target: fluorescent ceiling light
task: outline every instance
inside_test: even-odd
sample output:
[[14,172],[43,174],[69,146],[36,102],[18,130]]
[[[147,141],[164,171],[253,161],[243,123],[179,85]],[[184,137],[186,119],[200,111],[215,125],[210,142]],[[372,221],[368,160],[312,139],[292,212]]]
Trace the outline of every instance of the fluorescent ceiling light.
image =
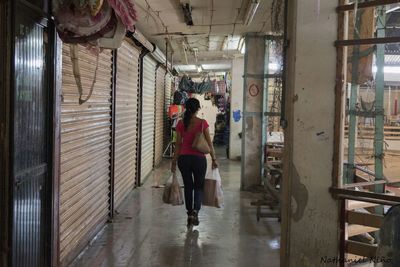
[[244,25],[246,26],[250,25],[253,20],[255,14],[259,6],[259,0],[251,0],[251,2],[250,2],[245,15],[244,18]]
[[189,71],[197,71],[197,69],[196,65],[176,65],[175,68],[179,70],[177,71],[184,71],[182,72]]
[[231,64],[229,63],[216,63],[214,64],[202,64],[202,68],[205,70],[224,70],[229,69],[231,68]]
[[391,8],[386,11],[386,13],[390,13],[399,9],[400,9],[400,6],[396,6],[396,7]]

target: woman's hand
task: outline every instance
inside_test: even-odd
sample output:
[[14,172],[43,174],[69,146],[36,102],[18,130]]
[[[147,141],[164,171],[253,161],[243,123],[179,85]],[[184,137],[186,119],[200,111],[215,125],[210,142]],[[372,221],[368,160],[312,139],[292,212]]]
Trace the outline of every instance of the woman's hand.
[[212,169],[214,169],[218,168],[218,163],[216,159],[213,159],[212,162]]
[[172,160],[171,167],[171,171],[172,173],[176,173],[176,167],[177,163],[176,165],[176,160]]

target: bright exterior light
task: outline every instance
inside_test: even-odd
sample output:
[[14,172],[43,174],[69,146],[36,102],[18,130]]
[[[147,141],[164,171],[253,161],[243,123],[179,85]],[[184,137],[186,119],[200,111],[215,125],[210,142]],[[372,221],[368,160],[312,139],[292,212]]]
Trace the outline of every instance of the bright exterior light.
[[279,65],[275,63],[269,63],[269,69],[273,71],[275,71],[279,70]]
[[[384,73],[393,74],[400,74],[400,67],[394,66],[385,66],[384,69]],[[377,71],[377,66],[373,66],[373,72],[376,73]]]
[[242,47],[240,52],[242,53],[240,54],[245,54],[245,50],[246,52],[245,47],[245,42]]
[[396,6],[396,7],[390,9],[386,11],[386,13],[390,13],[399,9],[400,9],[400,6]]

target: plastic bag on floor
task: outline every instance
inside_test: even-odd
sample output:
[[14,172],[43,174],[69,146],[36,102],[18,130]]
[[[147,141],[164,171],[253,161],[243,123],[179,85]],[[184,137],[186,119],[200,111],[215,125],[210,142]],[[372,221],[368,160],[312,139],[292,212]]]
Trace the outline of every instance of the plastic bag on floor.
[[203,203],[204,206],[209,206],[213,207],[222,208],[224,204],[222,187],[221,178],[218,168],[211,170],[211,175],[207,175],[204,186]]
[[176,173],[172,173],[172,183],[167,183],[164,189],[163,196],[163,202],[167,204],[176,205],[181,205],[184,203],[183,200],[183,196],[182,191],[179,184]]

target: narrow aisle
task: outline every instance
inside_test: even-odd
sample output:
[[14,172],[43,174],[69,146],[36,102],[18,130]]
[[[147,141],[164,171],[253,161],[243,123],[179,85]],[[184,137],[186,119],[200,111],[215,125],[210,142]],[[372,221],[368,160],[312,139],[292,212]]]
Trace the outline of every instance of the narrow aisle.
[[[224,187],[225,207],[221,209],[205,207],[200,211],[200,225],[188,232],[186,225],[186,214],[183,206],[174,207],[162,203],[163,188],[151,188],[154,183],[154,178],[149,178],[143,187],[134,191],[123,204],[113,223],[108,225],[86,251],[76,260],[72,266],[77,267],[123,267],[174,266],[178,267],[195,266],[247,266],[251,267],[262,266],[274,267],[279,265],[280,226],[276,219],[263,219],[259,222],[256,221],[255,208],[250,206],[250,201],[254,200],[251,194],[239,191],[240,183],[240,163],[222,159],[219,164]],[[158,181],[161,174],[162,181],[168,177],[168,162],[164,162],[156,172]]]

